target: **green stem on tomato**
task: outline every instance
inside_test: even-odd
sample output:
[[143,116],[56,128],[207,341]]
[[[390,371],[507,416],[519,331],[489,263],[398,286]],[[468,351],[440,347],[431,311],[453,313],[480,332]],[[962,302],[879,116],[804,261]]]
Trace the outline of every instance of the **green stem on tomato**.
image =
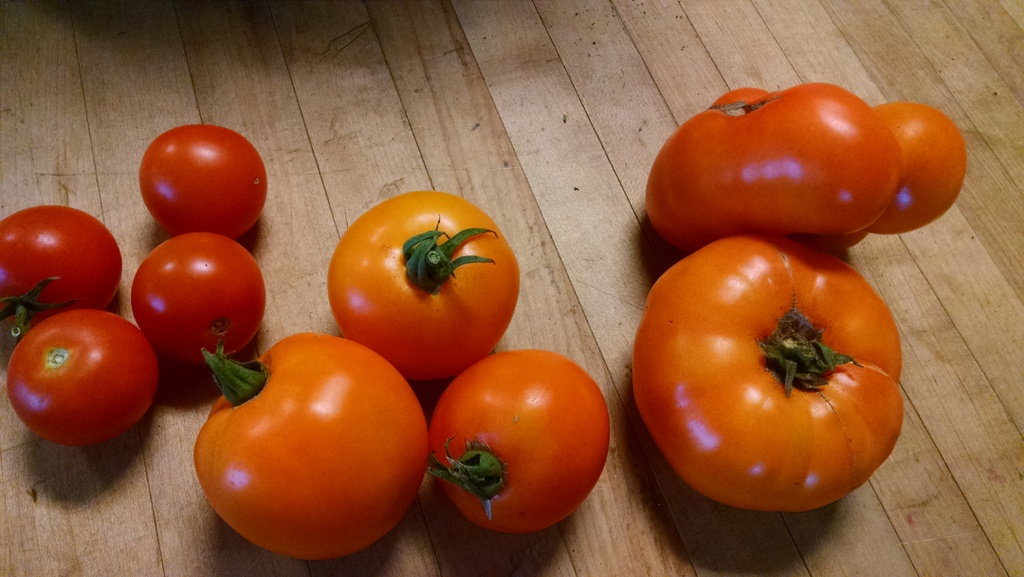
[[[403,245],[402,250],[406,265],[407,275],[414,285],[434,295],[438,293],[442,285],[450,278],[454,277],[454,270],[466,264],[475,263],[494,263],[492,259],[476,255],[466,255],[452,259],[453,254],[470,237],[486,233],[496,234],[492,230],[481,228],[468,228],[450,237],[447,233],[438,230],[440,223],[439,218],[437,227],[411,237]],[[437,244],[441,237],[449,239],[441,245]]]
[[823,330],[818,329],[794,305],[779,321],[772,335],[758,343],[766,358],[766,366],[784,386],[787,397],[791,394],[794,387],[803,390],[818,390],[828,384],[828,376],[838,365],[850,363],[857,364],[853,357],[835,351],[821,341]]
[[75,303],[79,299],[74,299],[59,303],[47,303],[39,302],[39,298],[42,292],[51,282],[61,277],[50,277],[42,280],[34,287],[23,295],[3,297],[0,300],[4,305],[0,312],[0,318],[14,318],[11,334],[15,339],[19,339],[26,333],[35,314],[47,310],[66,307]]
[[465,451],[459,459],[454,459],[449,450],[449,444],[452,438],[445,441],[445,457],[449,464],[442,464],[431,452],[429,456],[427,472],[436,477],[453,484],[469,492],[480,499],[488,520],[492,519],[491,499],[504,488],[506,479],[506,464],[490,450],[486,444],[478,442],[467,442]]
[[244,363],[233,360],[224,354],[223,341],[219,341],[216,353],[211,353],[204,348],[201,351],[207,365],[213,373],[214,380],[225,398],[234,406],[238,406],[258,395],[265,385],[269,377],[269,373],[265,365],[257,360]]

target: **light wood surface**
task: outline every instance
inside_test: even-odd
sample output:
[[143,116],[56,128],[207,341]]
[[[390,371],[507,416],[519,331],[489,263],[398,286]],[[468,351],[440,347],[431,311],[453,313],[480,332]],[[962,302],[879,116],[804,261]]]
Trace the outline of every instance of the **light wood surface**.
[[[267,279],[268,308],[252,354],[297,331],[337,332],[327,305],[325,269],[341,231],[370,206],[401,191],[432,188],[457,193],[482,206],[502,227],[521,263],[522,292],[515,317],[499,348],[543,348],[563,353],[585,367],[605,391],[612,423],[611,451],[601,482],[579,511],[549,531],[517,536],[487,532],[463,520],[429,478],[401,525],[372,547],[343,559],[305,563],[252,547],[219,520],[203,499],[191,466],[193,440],[216,394],[205,370],[164,366],[156,405],[138,426],[109,443],[73,449],[38,440],[24,429],[5,400],[0,409],[0,575],[21,575],[670,576],[757,575],[1024,576],[1024,8],[1019,0],[573,0],[318,2],[80,2],[3,0],[0,4],[0,217],[34,204],[68,204],[99,216],[123,249],[124,273],[113,310],[131,318],[128,290],[137,264],[166,235],[149,217],[138,193],[137,170],[143,150],[156,135],[178,124],[203,122],[231,127],[253,141],[268,166],[269,197],[262,219],[247,239]],[[968,175],[958,202],[942,219],[912,234],[868,238],[846,257],[883,295],[897,319],[904,348],[905,427],[893,454],[864,486],[832,506],[804,514],[754,513],[718,505],[697,494],[675,477],[639,419],[631,395],[631,346],[647,292],[657,275],[676,258],[645,222],[643,196],[647,170],[666,136],[730,87],[777,89],[807,81],[840,83],[870,103],[911,99],[939,107],[958,123],[968,144]],[[0,360],[6,365],[14,342],[0,337]]]

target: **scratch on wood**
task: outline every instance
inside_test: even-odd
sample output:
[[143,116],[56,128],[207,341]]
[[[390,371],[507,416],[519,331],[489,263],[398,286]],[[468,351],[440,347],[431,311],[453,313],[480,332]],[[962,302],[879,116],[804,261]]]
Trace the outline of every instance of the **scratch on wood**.
[[[366,21],[345,31],[340,35],[328,41],[326,49],[320,55],[325,56],[327,60],[331,60],[338,56],[343,50],[352,44],[362,36],[370,26],[370,21]],[[355,31],[355,35],[335,49],[333,46],[338,42],[344,39]],[[326,55],[331,52],[330,56]]]

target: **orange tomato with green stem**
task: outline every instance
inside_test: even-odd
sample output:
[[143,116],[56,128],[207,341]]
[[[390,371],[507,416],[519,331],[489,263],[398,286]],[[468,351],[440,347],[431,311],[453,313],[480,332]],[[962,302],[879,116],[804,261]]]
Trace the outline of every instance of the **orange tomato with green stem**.
[[423,478],[427,459],[427,424],[418,400],[404,378],[384,359],[359,343],[329,335],[306,333],[286,337],[267,350],[257,362],[242,364],[229,360],[221,351],[204,353],[224,394],[214,405],[197,438],[194,450],[195,469],[201,487],[212,508],[234,529],[249,541],[276,553],[303,559],[324,559],[347,555],[371,545],[398,524],[415,498]]
[[459,196],[439,191],[415,191],[402,194],[379,203],[352,222],[339,241],[328,269],[327,286],[330,305],[341,333],[381,354],[409,379],[421,380],[451,377],[492,351],[511,322],[518,298],[519,270],[515,255],[495,222],[481,209]]
[[830,504],[864,483],[891,452],[902,428],[903,406],[898,384],[902,359],[898,330],[886,304],[854,269],[837,258],[781,237],[738,235],[710,243],[669,268],[653,285],[636,336],[633,359],[634,395],[639,413],[665,457],[683,480],[709,498],[735,507],[776,511],[804,511]]
[[544,350],[514,350],[500,352],[482,359],[458,375],[443,392],[433,412],[429,427],[431,459],[430,473],[442,480],[442,488],[463,516],[479,526],[500,532],[523,533],[542,530],[566,518],[584,501],[600,478],[609,448],[609,418],[605,400],[597,384],[581,367],[562,355]]

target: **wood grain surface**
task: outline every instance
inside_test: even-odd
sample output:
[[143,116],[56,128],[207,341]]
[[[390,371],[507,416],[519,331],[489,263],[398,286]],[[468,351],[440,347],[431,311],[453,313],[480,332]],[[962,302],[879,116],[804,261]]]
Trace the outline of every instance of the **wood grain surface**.
[[[164,364],[155,406],[135,428],[109,442],[78,449],[41,441],[24,428],[5,399],[0,410],[0,575],[489,576],[1024,576],[1024,43],[1024,7],[1019,0],[462,0],[415,1],[1,1],[0,6],[0,217],[36,204],[65,204],[88,211],[109,226],[124,253],[124,273],[112,310],[132,319],[128,291],[137,263],[165,237],[140,200],[137,172],[143,150],[159,133],[182,123],[212,123],[234,128],[253,142],[268,166],[269,195],[262,218],[246,239],[267,280],[268,309],[251,355],[296,331],[338,332],[327,303],[325,269],[341,232],[373,204],[403,191],[432,188],[457,193],[479,205],[499,223],[520,260],[522,289],[516,314],[498,349],[544,348],[570,356],[598,381],[608,402],[613,432],[607,466],[594,492],[577,512],[555,527],[526,536],[481,530],[463,519],[429,478],[401,524],[372,547],[344,558],[312,563],[279,556],[250,545],[219,520],[200,493],[192,465],[192,443],[217,393],[205,369]],[[957,204],[939,220],[911,234],[869,237],[845,256],[887,300],[897,321],[904,349],[905,423],[896,449],[869,482],[832,506],[801,514],[756,513],[722,506],[695,493],[674,475],[647,432],[632,401],[630,365],[633,338],[651,282],[678,257],[651,229],[644,214],[644,187],[653,157],[674,128],[732,87],[777,89],[808,81],[836,82],[872,103],[910,99],[940,108],[958,124],[968,144],[968,174]],[[0,337],[0,359],[6,367],[14,341]]]

